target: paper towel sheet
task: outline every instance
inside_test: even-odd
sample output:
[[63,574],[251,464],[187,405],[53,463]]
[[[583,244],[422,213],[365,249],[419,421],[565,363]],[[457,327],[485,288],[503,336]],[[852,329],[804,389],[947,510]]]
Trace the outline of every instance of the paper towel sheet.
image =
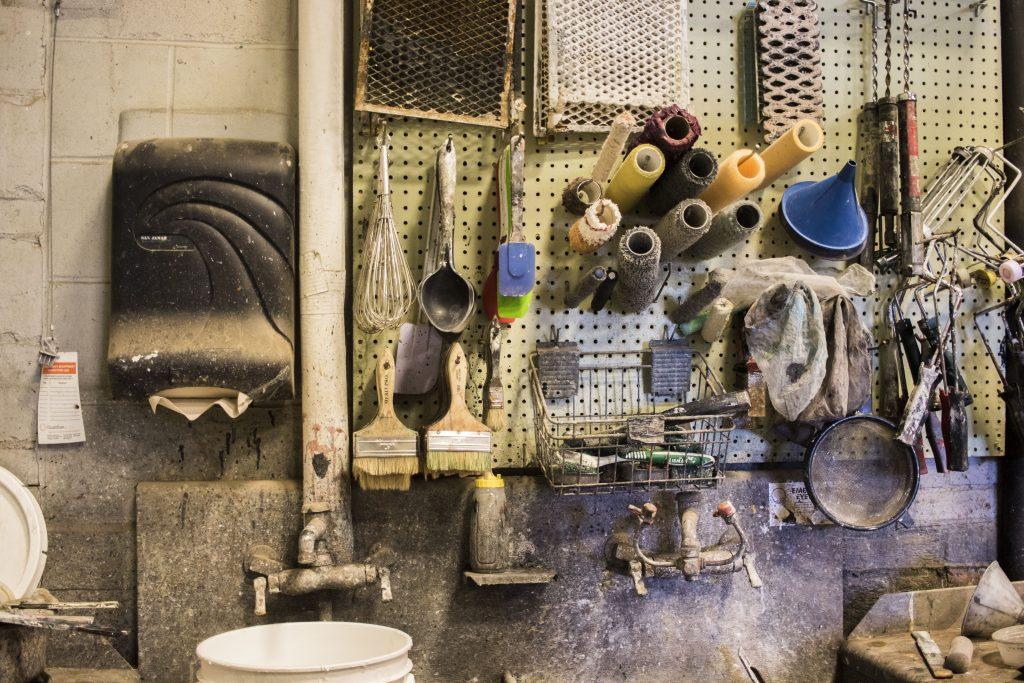
[[218,406],[232,419],[236,418],[244,412],[252,402],[252,398],[243,392],[215,387],[182,387],[163,391],[149,397],[149,404],[154,413],[161,406],[185,416],[189,421],[194,421],[213,406]]

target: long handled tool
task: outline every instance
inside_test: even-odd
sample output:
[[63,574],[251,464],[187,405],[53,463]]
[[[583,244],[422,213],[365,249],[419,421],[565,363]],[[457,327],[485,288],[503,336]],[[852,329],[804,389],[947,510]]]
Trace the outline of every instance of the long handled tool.
[[[436,328],[424,319],[424,307],[421,300],[416,312],[415,321],[403,323],[399,331],[399,339],[396,357],[396,394],[423,394],[434,388],[440,371],[444,340]],[[443,195],[447,194],[454,181],[454,148],[450,139],[435,154],[435,172],[432,190],[431,206],[421,283],[429,276],[438,271],[440,257],[444,247],[443,241],[442,211]],[[446,187],[442,189],[442,174],[446,179]]]
[[860,172],[861,186],[859,194],[861,206],[867,216],[869,230],[867,246],[861,253],[859,258],[861,265],[871,270],[874,264],[877,242],[877,225],[879,213],[878,169],[879,161],[879,122],[877,85],[878,81],[877,39],[878,29],[878,2],[874,0],[862,0],[870,13],[871,37],[871,86],[870,99],[863,107],[860,119],[860,143],[861,155]]
[[910,17],[916,14],[909,6],[909,0],[903,0],[903,73],[904,91],[899,97],[897,103],[898,116],[901,189],[901,232],[900,236],[901,272],[906,276],[920,276],[926,273],[919,158],[917,119],[917,99],[910,87]]
[[501,296],[516,297],[528,295],[534,287],[536,247],[527,241],[524,232],[524,155],[525,141],[524,136],[518,134],[513,136],[500,157],[497,174],[500,209],[504,217],[499,223],[511,227],[507,241],[498,248],[498,291]]
[[439,200],[440,230],[439,244],[442,250],[435,270],[424,278],[420,285],[420,302],[424,312],[431,324],[441,332],[457,334],[465,328],[475,309],[476,294],[471,283],[456,270],[454,259],[454,203],[455,181],[455,155],[453,143],[450,137],[438,154],[437,195]]

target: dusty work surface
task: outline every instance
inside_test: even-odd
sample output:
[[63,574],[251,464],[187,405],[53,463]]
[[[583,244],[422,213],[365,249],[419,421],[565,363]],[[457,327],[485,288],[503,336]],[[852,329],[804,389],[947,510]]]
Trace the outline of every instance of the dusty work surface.
[[[910,631],[927,630],[943,652],[947,652],[952,639],[959,634],[964,612],[974,590],[973,586],[884,594],[852,632],[843,648],[841,660],[842,680],[853,682],[883,681],[914,683],[934,680],[920,655]],[[995,643],[987,639],[973,639],[975,647],[971,668],[968,673],[954,676],[954,680],[995,682],[1024,680],[1024,674],[1003,664]],[[1024,582],[1015,582],[1016,590],[1024,596]]]
[[[935,680],[928,670],[915,644],[913,636],[908,632],[867,637],[851,638],[844,648],[844,681],[885,681],[915,683],[922,683]],[[996,682],[1024,680],[1019,670],[1005,666],[1000,658],[996,644],[990,640],[974,639],[975,647],[971,668],[966,674],[954,676],[953,680]],[[929,631],[935,641],[945,654],[953,638],[959,635],[959,628],[942,631]]]

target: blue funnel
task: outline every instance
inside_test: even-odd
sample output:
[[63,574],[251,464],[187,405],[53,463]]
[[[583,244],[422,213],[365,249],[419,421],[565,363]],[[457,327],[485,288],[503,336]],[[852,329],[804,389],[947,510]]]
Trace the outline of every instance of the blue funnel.
[[802,247],[813,254],[826,259],[843,260],[856,256],[865,248],[868,234],[867,218],[856,197],[856,163],[850,160],[838,174],[818,182],[804,181],[791,186],[784,192],[780,206],[782,221],[792,238]]

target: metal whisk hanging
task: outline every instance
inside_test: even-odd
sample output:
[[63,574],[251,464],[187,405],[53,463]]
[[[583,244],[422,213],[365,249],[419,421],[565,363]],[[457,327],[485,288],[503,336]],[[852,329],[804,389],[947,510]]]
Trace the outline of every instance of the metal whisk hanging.
[[382,127],[379,143],[380,153],[377,190],[373,209],[363,239],[361,264],[356,285],[353,311],[356,324],[365,332],[376,333],[388,328],[398,327],[415,299],[415,289],[412,276],[395,225],[391,203],[388,155],[390,137],[387,132],[386,127]]

